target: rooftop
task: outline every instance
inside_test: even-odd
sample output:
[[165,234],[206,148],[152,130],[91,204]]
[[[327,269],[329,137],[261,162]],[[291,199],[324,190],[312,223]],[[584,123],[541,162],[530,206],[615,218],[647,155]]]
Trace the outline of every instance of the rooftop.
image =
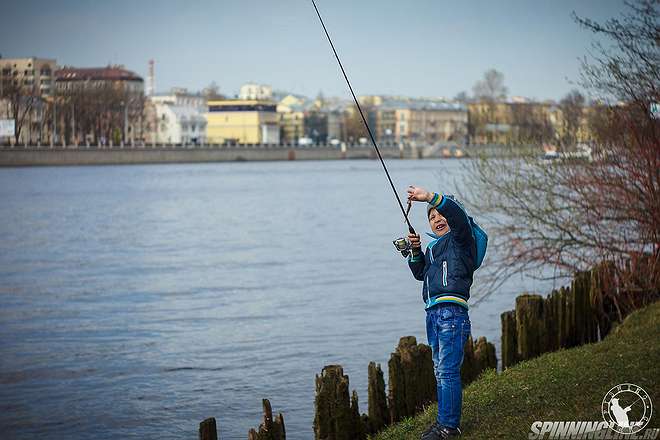
[[129,81],[143,81],[143,79],[134,72],[124,69],[123,66],[107,66],[105,67],[79,68],[71,67],[64,67],[56,71],[55,72],[56,81],[72,81],[95,80]]
[[377,107],[385,109],[389,109],[393,110],[398,109],[423,110],[454,111],[467,111],[467,107],[463,104],[456,102],[442,102],[434,100],[417,99],[411,100],[400,100],[385,100],[382,105]]

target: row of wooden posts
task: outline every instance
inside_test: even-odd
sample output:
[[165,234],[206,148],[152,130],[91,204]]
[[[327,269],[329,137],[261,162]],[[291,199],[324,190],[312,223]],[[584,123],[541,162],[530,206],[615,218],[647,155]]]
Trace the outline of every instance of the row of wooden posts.
[[502,330],[501,351],[502,369],[508,368],[521,361],[530,359],[547,352],[555,351],[561,348],[569,348],[598,341],[609,333],[612,323],[618,319],[612,317],[607,302],[607,297],[603,295],[603,283],[613,271],[610,264],[604,263],[589,271],[577,273],[569,286],[554,290],[545,298],[539,295],[524,294],[516,298],[515,309],[501,314],[501,326]]
[[[360,415],[358,407],[358,395],[354,390],[349,395],[349,379],[340,365],[330,365],[323,368],[321,374],[316,376],[315,416],[313,424],[316,439],[331,440],[346,440],[361,439],[405,418],[414,415],[436,400],[436,386],[430,347],[424,344],[418,344],[414,336],[402,337],[388,363],[388,385],[386,394],[384,376],[380,364],[371,362],[368,367],[368,413]],[[603,263],[592,270],[576,274],[569,286],[555,290],[545,298],[539,295],[523,294],[516,298],[515,309],[501,314],[502,336],[501,344],[502,370],[524,361],[548,352],[598,341],[608,334],[612,327],[612,323],[622,319],[615,306],[603,291],[612,284],[611,275],[613,271],[611,263]],[[475,343],[470,336],[466,344],[461,374],[463,385],[470,383],[486,369],[498,367],[494,345],[481,336]],[[273,419],[270,402],[263,400],[264,419],[258,430],[249,430],[248,440],[285,440],[284,420],[281,413]],[[217,440],[216,421],[211,417],[200,424],[199,440]]]
[[[431,348],[424,344],[418,344],[414,335],[401,338],[388,363],[388,387],[386,392],[384,376],[381,365],[371,362],[368,367],[368,413],[360,415],[357,391],[350,392],[349,379],[340,365],[325,366],[316,378],[315,415],[313,424],[316,439],[333,440],[347,440],[366,439],[367,435],[376,433],[386,426],[397,422],[406,417],[412,416],[437,399]],[[464,384],[471,382],[485,369],[498,367],[494,345],[481,336],[475,343],[470,336],[466,344],[461,376]],[[258,429],[250,429],[247,440],[282,440],[286,438],[283,414],[273,417],[270,401],[263,399],[263,420]],[[216,420],[210,417],[199,425],[199,440],[218,440]]]

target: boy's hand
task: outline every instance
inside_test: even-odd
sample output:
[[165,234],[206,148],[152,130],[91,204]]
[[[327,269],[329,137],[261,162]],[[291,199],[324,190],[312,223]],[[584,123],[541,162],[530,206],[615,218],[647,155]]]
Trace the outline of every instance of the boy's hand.
[[410,233],[409,235],[408,233],[408,238],[410,242],[412,247],[417,249],[421,248],[421,240],[419,235]]
[[433,196],[433,194],[420,187],[417,187],[410,185],[407,190],[408,196],[408,200],[413,201],[430,202]]

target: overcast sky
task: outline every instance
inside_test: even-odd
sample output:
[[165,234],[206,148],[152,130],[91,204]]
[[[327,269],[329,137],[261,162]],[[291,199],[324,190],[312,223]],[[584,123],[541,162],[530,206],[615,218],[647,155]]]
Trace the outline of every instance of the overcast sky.
[[[4,58],[34,56],[55,58],[59,64],[84,67],[122,64],[146,78],[149,58],[156,61],[156,90],[165,91],[176,85],[198,90],[215,80],[223,94],[234,95],[243,82],[254,81],[270,85],[274,88],[312,96],[321,91],[326,95],[347,96],[348,92],[318,21],[310,0],[139,0],[96,1],[70,0],[46,1],[22,0],[2,3],[0,15],[0,53]],[[454,97],[460,91],[471,91],[473,85],[489,67],[502,71],[511,95],[542,99],[559,99],[575,86],[569,83],[578,79],[580,57],[587,53],[594,37],[574,22],[570,13],[601,20],[619,15],[624,8],[622,1],[608,0],[480,1],[408,0],[317,0],[318,5],[357,94],[389,94]]]

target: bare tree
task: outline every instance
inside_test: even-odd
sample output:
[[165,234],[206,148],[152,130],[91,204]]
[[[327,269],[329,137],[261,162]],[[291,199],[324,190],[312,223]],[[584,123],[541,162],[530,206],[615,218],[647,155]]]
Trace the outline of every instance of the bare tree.
[[91,137],[92,142],[97,143],[100,139],[111,140],[116,144],[123,140],[127,144],[131,138],[135,139],[141,137],[139,122],[143,115],[145,99],[142,93],[130,89],[126,86],[119,86],[110,82],[100,83],[93,87],[89,87],[82,81],[80,84],[75,83],[70,87],[63,88],[58,93],[57,101],[58,109],[58,124],[59,130],[68,142],[85,139]]
[[508,91],[507,87],[504,84],[504,75],[495,69],[491,69],[486,71],[482,80],[477,81],[473,87],[473,94],[476,99],[494,102],[501,101],[506,98]]
[[474,100],[478,103],[483,104],[478,112],[473,110],[470,115],[469,128],[469,132],[472,137],[481,136],[485,136],[488,142],[497,142],[499,136],[497,131],[503,128],[502,124],[506,121],[501,120],[503,104],[507,94],[507,89],[504,85],[504,77],[502,73],[494,69],[491,69],[485,72],[482,80],[477,81],[473,87]]
[[580,127],[584,118],[585,98],[579,91],[575,90],[570,92],[560,101],[559,106],[561,110],[562,120],[562,130],[561,143],[564,148],[574,146],[577,144]]
[[7,108],[6,114],[15,121],[15,131],[14,135],[16,144],[19,143],[22,130],[25,125],[30,122],[30,116],[34,108],[41,98],[38,87],[34,82],[26,76],[17,72],[8,76],[0,71],[0,100],[6,102]]
[[[346,132],[346,140],[355,142],[360,138],[365,138],[369,136],[357,106],[353,105],[344,111],[344,124]],[[373,110],[372,106],[365,104],[360,104],[366,118],[368,119]],[[369,124],[373,126],[374,124]]]
[[[660,122],[649,115],[649,103],[660,102],[660,36],[657,0],[642,0],[631,4],[621,19],[612,19],[603,24],[576,17],[578,24],[611,42],[611,46],[596,45],[593,58],[585,59],[582,71],[582,86],[601,99],[601,104],[591,108],[590,127],[593,144],[592,160],[578,160],[569,156],[553,164],[542,163],[538,158],[538,153],[520,156],[516,159],[482,158],[469,164],[474,186],[463,195],[472,206],[490,219],[493,225],[489,233],[498,257],[489,261],[492,287],[518,273],[546,277],[564,276],[599,265],[604,260],[610,261],[616,284],[601,301],[614,303],[620,317],[636,307],[660,296],[660,139]],[[577,109],[581,101],[576,94],[564,103]],[[627,269],[643,264],[643,269],[634,272]],[[644,273],[644,277],[634,277],[634,273]]]
[[511,117],[512,139],[518,143],[539,145],[545,143],[554,141],[555,135],[555,131],[549,118],[548,109],[547,105],[531,102],[533,103],[513,103],[509,104]]
[[311,110],[305,114],[304,123],[304,128],[305,136],[308,137],[316,142],[326,142],[328,135],[328,113],[318,110]]
[[454,101],[465,104],[469,102],[469,97],[466,91],[460,91],[453,99],[454,99]]
[[216,82],[212,81],[209,85],[202,90],[202,95],[208,100],[216,100],[227,99],[224,95],[220,93],[220,89]]

